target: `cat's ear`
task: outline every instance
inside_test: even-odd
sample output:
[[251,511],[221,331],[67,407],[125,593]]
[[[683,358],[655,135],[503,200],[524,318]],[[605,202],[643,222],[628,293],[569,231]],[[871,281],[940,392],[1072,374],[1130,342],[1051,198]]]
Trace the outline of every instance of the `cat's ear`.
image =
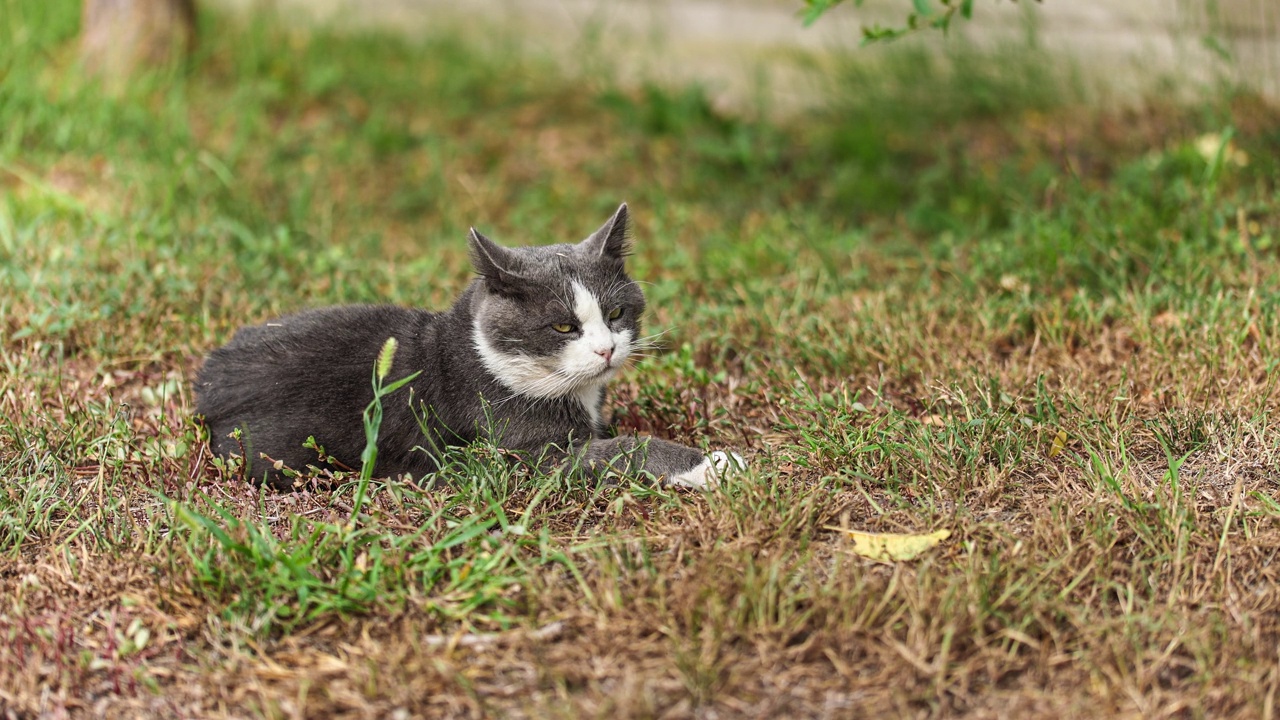
[[469,233],[469,243],[473,267],[478,274],[486,279],[494,289],[504,292],[514,291],[523,279],[520,261],[511,251],[498,245],[472,227]]
[[624,202],[609,220],[599,229],[578,246],[590,257],[594,259],[600,259],[607,258],[621,261],[630,251],[630,228],[628,206]]

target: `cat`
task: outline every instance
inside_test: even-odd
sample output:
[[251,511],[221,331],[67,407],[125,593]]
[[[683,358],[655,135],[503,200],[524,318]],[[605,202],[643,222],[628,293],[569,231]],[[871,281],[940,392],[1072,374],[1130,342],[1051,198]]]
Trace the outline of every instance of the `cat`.
[[[707,453],[659,438],[606,437],[602,414],[605,387],[643,343],[640,333],[645,296],[625,268],[630,236],[628,208],[625,202],[604,225],[581,243],[505,249],[472,228],[468,237],[475,277],[448,311],[437,312],[393,306],[355,305],[309,310],[239,330],[229,343],[209,354],[196,379],[197,410],[209,430],[212,449],[220,456],[242,455],[249,478],[286,490],[294,484],[279,465],[297,470],[358,468],[365,441],[362,412],[374,397],[371,381],[376,356],[389,336],[398,342],[390,381],[418,371],[417,377],[385,399],[374,473],[378,478],[409,474],[417,479],[438,469],[433,448],[485,439],[506,450],[542,459],[544,465],[567,463],[597,480],[648,474],[670,485],[707,489],[746,464],[737,452]],[[311,436],[336,463],[322,462],[316,450],[303,445]]]

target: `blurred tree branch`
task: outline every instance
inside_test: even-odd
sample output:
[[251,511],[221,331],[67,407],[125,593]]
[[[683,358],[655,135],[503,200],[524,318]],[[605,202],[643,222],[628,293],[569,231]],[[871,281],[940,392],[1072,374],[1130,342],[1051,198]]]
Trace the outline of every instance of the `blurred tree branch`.
[[86,67],[108,78],[119,79],[126,77],[141,67],[159,67],[185,57],[195,45],[196,0],[83,0],[81,36],[81,54]]
[[[879,24],[865,25],[862,30],[865,42],[892,40],[925,28],[939,29],[945,33],[949,28],[952,20],[957,14],[964,19],[970,19],[972,15],[974,0],[911,0],[912,8],[902,25],[884,26]],[[846,0],[803,0],[806,7],[803,16],[803,21],[806,26],[813,24],[824,14],[836,6],[842,4]],[[856,7],[861,7],[866,0],[851,0]]]

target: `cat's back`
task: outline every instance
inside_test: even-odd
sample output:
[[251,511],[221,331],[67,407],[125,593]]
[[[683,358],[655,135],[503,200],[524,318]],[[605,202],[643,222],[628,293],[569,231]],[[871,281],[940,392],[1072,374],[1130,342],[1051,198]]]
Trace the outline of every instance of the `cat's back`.
[[272,388],[281,389],[297,386],[340,386],[345,382],[367,384],[376,356],[388,337],[396,337],[402,349],[398,356],[410,354],[427,342],[438,317],[437,313],[388,305],[347,305],[308,310],[239,329],[229,343],[211,352],[198,374],[196,385],[198,403],[207,414],[225,401],[245,400],[269,394]]
[[261,353],[280,356],[321,354],[332,355],[340,351],[361,349],[375,341],[379,348],[386,338],[394,335],[401,340],[415,338],[428,331],[434,323],[437,313],[389,305],[342,305],[308,310],[276,318],[260,324],[240,328],[226,345],[210,354],[210,361],[219,356],[232,356],[251,351],[259,361],[265,360]]
[[251,463],[261,452],[295,469],[316,462],[315,452],[302,447],[308,435],[321,439],[328,451],[348,466],[358,465],[362,444],[361,411],[372,399],[371,377],[378,354],[388,337],[395,337],[401,346],[395,357],[395,367],[421,369],[430,364],[439,314],[396,306],[352,305],[309,310],[240,329],[227,344],[209,354],[196,379],[197,410],[209,428],[211,442],[218,454],[242,453]]

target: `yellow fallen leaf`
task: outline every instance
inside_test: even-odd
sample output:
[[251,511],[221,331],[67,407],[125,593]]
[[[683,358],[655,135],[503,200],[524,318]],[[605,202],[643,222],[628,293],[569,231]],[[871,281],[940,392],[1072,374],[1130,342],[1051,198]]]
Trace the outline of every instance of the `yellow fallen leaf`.
[[1068,435],[1065,430],[1059,430],[1055,436],[1048,453],[1048,457],[1054,457],[1061,453],[1065,448],[1068,439]]
[[898,561],[914,559],[950,536],[950,530],[940,530],[927,534],[891,534],[863,532],[828,526],[825,529],[841,532],[853,541],[852,551],[856,554],[870,559],[884,561]]

